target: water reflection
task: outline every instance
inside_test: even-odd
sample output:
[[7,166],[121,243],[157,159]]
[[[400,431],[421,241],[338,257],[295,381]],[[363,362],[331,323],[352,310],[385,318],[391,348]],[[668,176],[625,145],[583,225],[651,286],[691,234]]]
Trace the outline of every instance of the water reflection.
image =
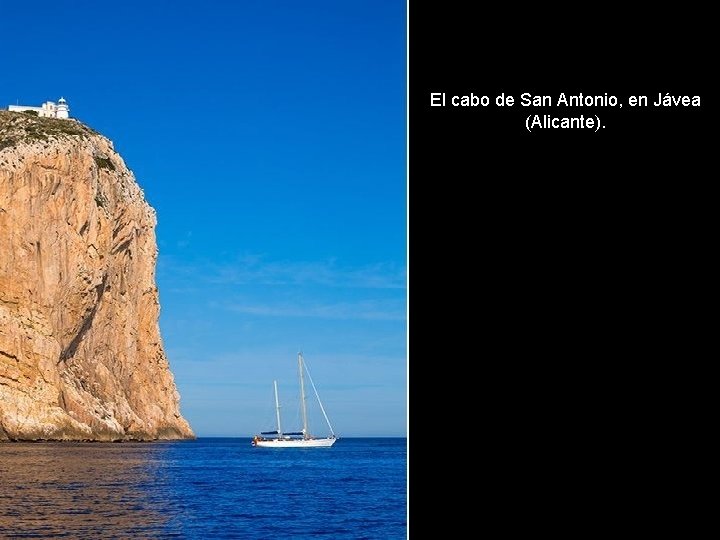
[[179,536],[169,517],[173,515],[172,500],[167,497],[167,476],[164,455],[169,447],[160,443],[125,443],[121,444],[101,443],[19,443],[15,444],[0,444],[0,537],[14,536],[39,537],[64,536],[101,538]]

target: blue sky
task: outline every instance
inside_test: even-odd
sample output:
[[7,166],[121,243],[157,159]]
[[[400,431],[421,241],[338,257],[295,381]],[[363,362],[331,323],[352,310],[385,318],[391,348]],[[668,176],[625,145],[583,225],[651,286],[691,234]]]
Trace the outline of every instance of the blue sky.
[[[278,379],[288,427],[297,422],[296,352],[302,348],[336,432],[345,436],[405,435],[406,423],[406,4],[399,1],[241,1],[1,2],[3,67],[0,73],[0,108],[15,103],[35,105],[65,96],[72,115],[112,139],[158,214],[159,278],[162,335],[181,396],[182,411],[200,436],[245,436],[273,426],[272,379]],[[315,410],[311,419],[322,433]]]

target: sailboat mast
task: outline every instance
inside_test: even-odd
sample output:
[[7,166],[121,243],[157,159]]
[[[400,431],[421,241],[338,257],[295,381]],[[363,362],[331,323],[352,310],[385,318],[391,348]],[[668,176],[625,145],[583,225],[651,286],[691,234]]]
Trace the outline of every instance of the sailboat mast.
[[278,392],[277,382],[278,381],[274,380],[274,388],[275,398],[276,410],[277,428],[278,434],[281,439],[282,433],[280,415],[280,407],[279,403]]
[[308,426],[307,419],[306,400],[304,384],[304,373],[302,353],[298,353],[299,376],[300,378],[301,401],[301,405],[303,421],[303,434],[304,438],[308,438]]

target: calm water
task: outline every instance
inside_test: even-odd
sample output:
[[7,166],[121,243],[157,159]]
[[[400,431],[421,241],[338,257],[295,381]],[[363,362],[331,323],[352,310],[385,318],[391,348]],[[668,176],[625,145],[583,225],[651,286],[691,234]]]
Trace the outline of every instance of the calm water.
[[0,444],[0,537],[137,538],[304,538],[406,538],[406,439],[341,439],[330,449],[274,449],[252,448],[249,439],[201,439],[194,441],[134,444],[68,443],[33,443]]

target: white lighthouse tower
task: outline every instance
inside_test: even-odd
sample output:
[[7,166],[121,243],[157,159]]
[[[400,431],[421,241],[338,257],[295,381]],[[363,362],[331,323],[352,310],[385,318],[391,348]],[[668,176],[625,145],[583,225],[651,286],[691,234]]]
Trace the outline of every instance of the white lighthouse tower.
[[69,108],[65,99],[62,96],[58,101],[56,114],[57,118],[61,118],[65,119],[69,118]]

